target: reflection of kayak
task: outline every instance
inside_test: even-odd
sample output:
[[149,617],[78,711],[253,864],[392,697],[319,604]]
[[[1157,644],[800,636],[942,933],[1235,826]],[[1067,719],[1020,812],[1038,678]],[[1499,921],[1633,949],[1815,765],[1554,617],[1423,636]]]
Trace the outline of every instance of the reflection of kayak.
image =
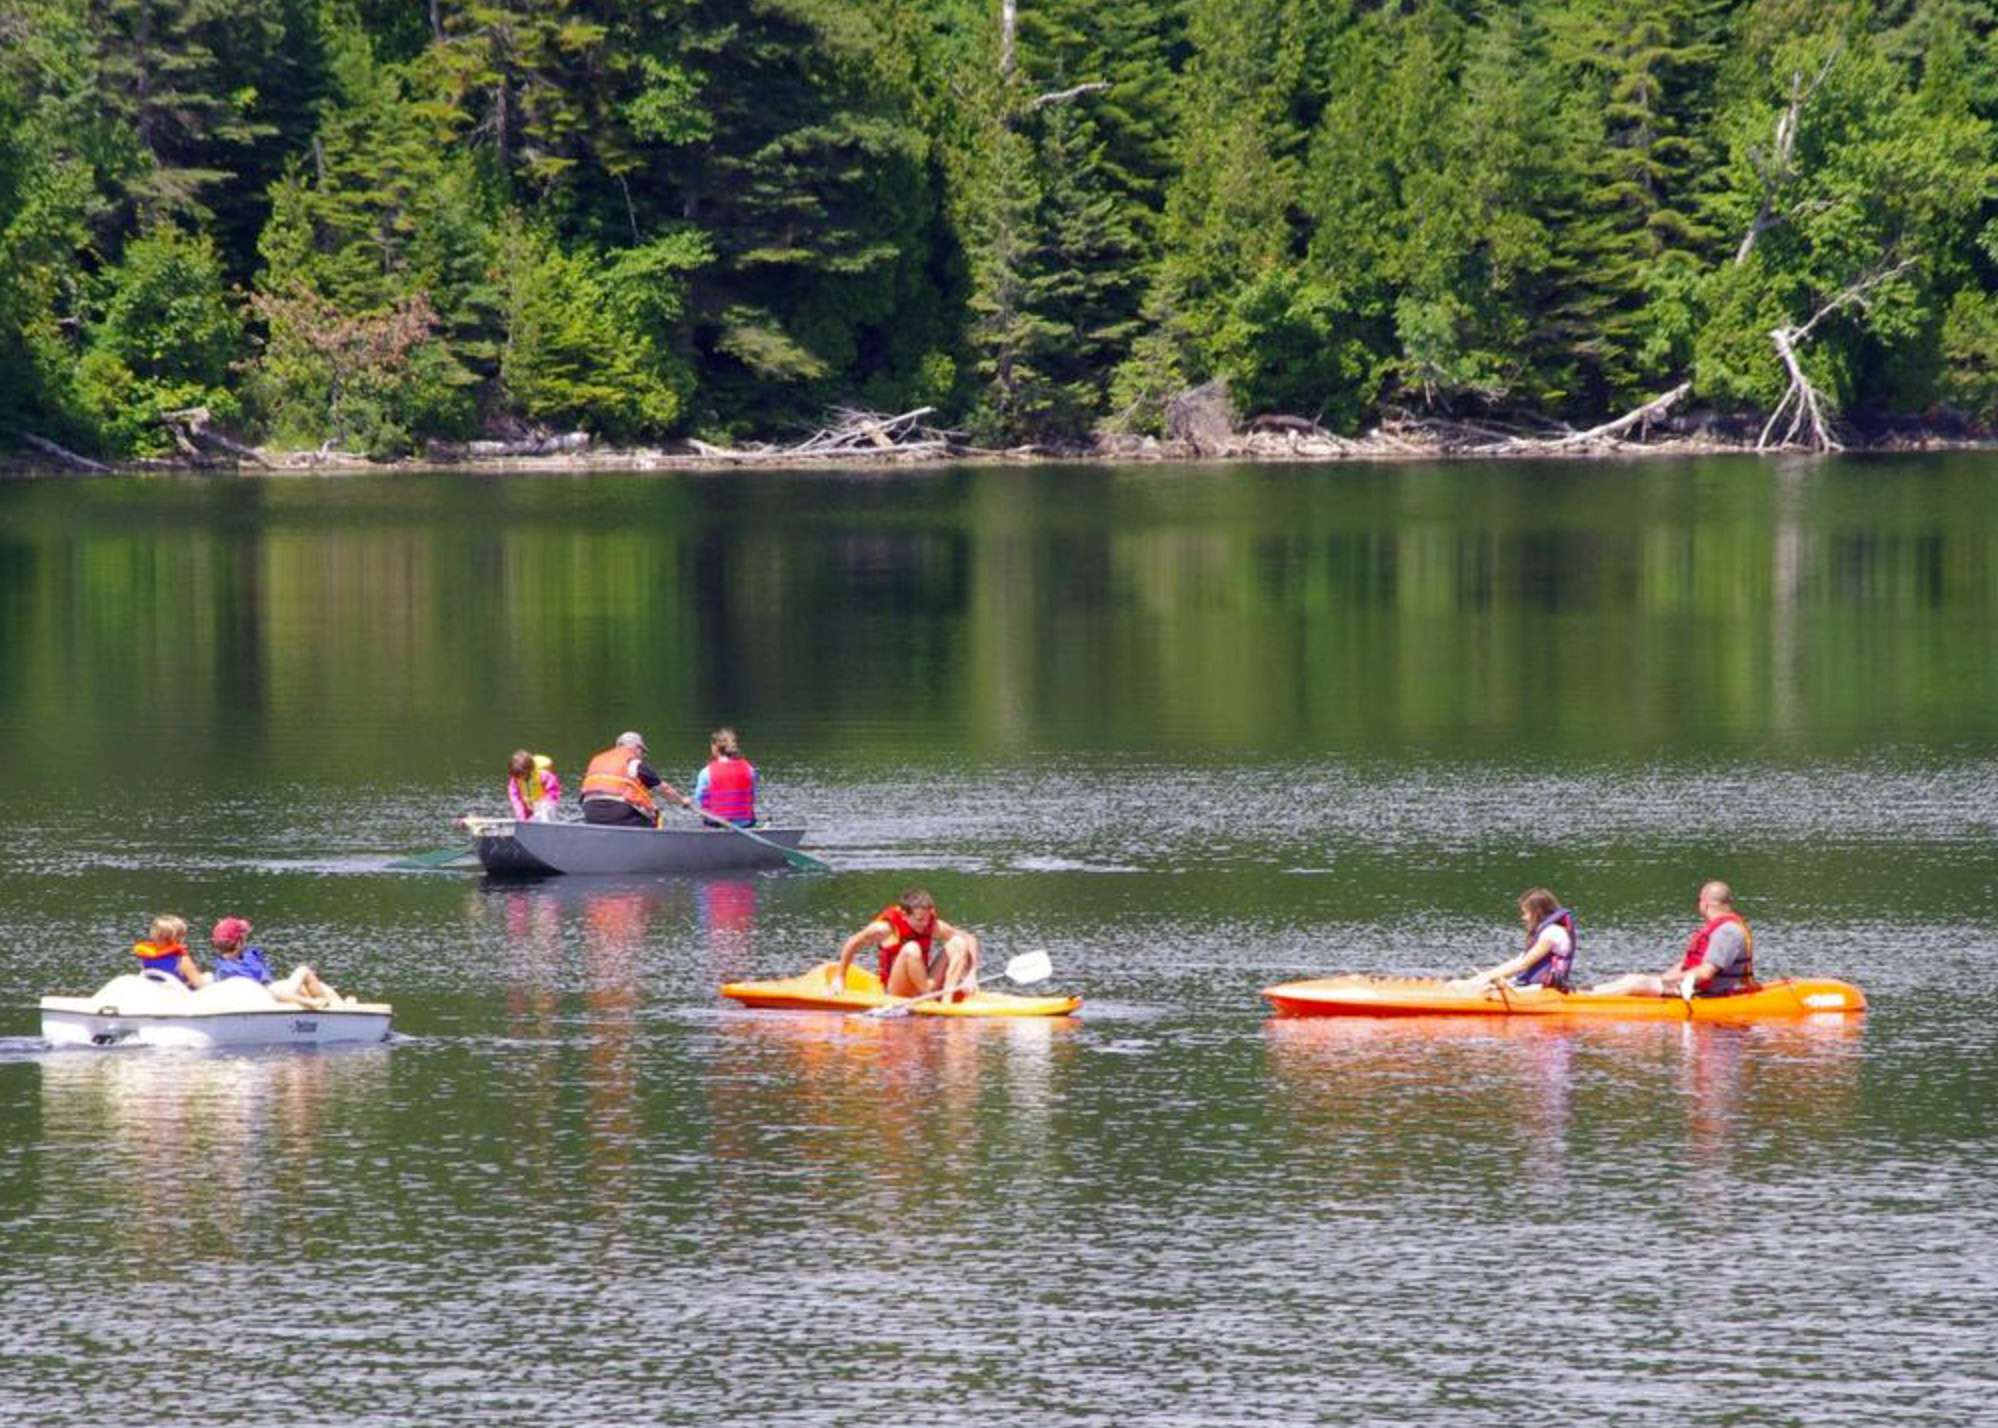
[[1546,1016],[1715,1022],[1735,1022],[1864,1012],[1867,1005],[1859,987],[1831,979],[1784,979],[1762,984],[1752,991],[1716,997],[1695,997],[1690,1004],[1679,998],[1614,995],[1494,986],[1481,991],[1459,991],[1443,980],[1347,976],[1284,983],[1262,991],[1280,1016]]
[[392,1009],[389,1005],[346,1002],[325,1010],[312,1010],[279,1001],[261,986],[242,978],[230,978],[193,991],[175,978],[158,979],[141,973],[117,976],[90,997],[44,996],[40,1001],[43,1039],[53,1046],[142,1046],[195,1048],[255,1045],[317,1045],[341,1042],[379,1042],[389,1037]]
[[[896,1002],[883,992],[878,975],[864,967],[849,966],[844,993],[834,995],[828,988],[828,976],[836,964],[828,961],[796,976],[781,980],[724,984],[720,993],[749,1007],[767,1009],[863,1012]],[[1043,1017],[1068,1015],[1081,1007],[1081,997],[1026,997],[1000,992],[981,991],[968,999],[948,1005],[936,1000],[910,1004],[909,1012],[919,1015],[970,1017]]]

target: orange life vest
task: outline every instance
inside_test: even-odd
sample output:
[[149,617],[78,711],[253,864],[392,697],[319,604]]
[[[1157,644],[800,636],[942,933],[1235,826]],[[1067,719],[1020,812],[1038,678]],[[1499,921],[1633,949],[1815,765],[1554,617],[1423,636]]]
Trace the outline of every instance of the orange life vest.
[[657,813],[649,790],[628,772],[631,763],[640,757],[627,746],[619,745],[597,754],[590,760],[581,787],[581,798],[586,801],[593,799],[612,799],[624,802],[648,814]]
[[182,980],[179,964],[181,958],[187,955],[187,949],[183,943],[172,943],[162,946],[146,941],[137,941],[132,950],[146,968],[168,972]]

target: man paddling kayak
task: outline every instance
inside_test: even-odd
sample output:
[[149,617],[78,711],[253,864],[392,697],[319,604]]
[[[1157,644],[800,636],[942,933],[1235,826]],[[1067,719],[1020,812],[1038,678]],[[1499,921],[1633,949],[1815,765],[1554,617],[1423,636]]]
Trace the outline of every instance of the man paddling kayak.
[[1727,883],[1715,880],[1703,884],[1698,894],[1698,908],[1704,924],[1689,940],[1682,958],[1662,974],[1630,974],[1590,988],[1592,992],[1621,995],[1658,996],[1720,996],[1754,988],[1752,933],[1743,918],[1733,909],[1733,892]]
[[932,895],[920,888],[912,888],[843,943],[838,962],[829,975],[829,984],[835,995],[845,989],[847,970],[857,954],[870,945],[879,949],[881,986],[890,997],[911,998],[939,992],[946,1003],[976,993],[979,944],[975,935],[948,923],[938,915]]
[[639,732],[628,731],[620,735],[613,747],[594,756],[589,762],[580,790],[585,823],[599,825],[657,827],[661,813],[653,801],[652,790],[664,788],[666,795],[684,807],[691,807],[691,800],[665,780],[645,762],[646,744]]

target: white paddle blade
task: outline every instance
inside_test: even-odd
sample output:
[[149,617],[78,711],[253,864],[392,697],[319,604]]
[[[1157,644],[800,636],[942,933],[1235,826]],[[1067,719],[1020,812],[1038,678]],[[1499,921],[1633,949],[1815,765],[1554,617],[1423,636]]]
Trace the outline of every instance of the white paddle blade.
[[1030,984],[1047,979],[1052,973],[1052,964],[1048,953],[1043,949],[1018,955],[1011,959],[1004,968],[1006,978],[1016,984]]

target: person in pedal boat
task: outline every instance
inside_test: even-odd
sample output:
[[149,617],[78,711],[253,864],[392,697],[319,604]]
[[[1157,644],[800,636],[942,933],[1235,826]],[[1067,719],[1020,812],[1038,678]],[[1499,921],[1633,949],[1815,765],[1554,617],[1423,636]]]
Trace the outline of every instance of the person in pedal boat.
[[640,733],[629,731],[620,735],[613,747],[594,756],[589,763],[580,789],[585,822],[596,825],[656,827],[660,821],[660,811],[653,799],[653,789],[664,789],[665,795],[684,807],[691,807],[691,799],[673,787],[645,762],[646,746]]
[[321,980],[310,965],[300,964],[283,979],[273,979],[262,949],[247,944],[253,926],[246,918],[227,916],[218,921],[212,929],[211,942],[215,950],[213,979],[243,978],[259,984],[276,999],[310,1009],[321,1010],[340,1002],[339,994]]
[[959,1000],[977,992],[978,940],[974,934],[950,924],[938,915],[933,897],[922,888],[912,888],[843,943],[836,967],[829,973],[829,984],[835,995],[845,991],[846,973],[855,956],[870,945],[879,949],[881,986],[891,997],[908,998],[941,992],[941,1001]]
[[212,980],[209,974],[200,970],[185,946],[187,924],[184,919],[173,915],[162,915],[153,918],[147,938],[134,944],[133,952],[139,957],[144,969],[162,971],[176,977],[190,988],[199,988]]
[[1631,974],[1589,988],[1594,993],[1621,995],[1677,996],[1686,994],[1689,982],[1692,996],[1717,996],[1753,989],[1753,938],[1746,921],[1734,910],[1732,889],[1726,882],[1710,881],[1701,886],[1697,902],[1703,926],[1690,938],[1682,958],[1662,974]]
[[1453,982],[1450,986],[1467,991],[1480,991],[1501,980],[1520,988],[1545,986],[1562,991],[1570,990],[1570,975],[1576,948],[1574,917],[1547,888],[1534,887],[1521,895],[1516,906],[1527,932],[1525,950],[1504,962]]
[[554,771],[552,758],[522,750],[514,751],[509,760],[507,791],[513,817],[519,821],[552,821],[562,791],[560,782]]
[[758,779],[756,768],[740,753],[738,737],[732,729],[724,727],[711,734],[711,760],[698,774],[693,795],[694,804],[710,816],[747,828],[755,825],[755,801]]

